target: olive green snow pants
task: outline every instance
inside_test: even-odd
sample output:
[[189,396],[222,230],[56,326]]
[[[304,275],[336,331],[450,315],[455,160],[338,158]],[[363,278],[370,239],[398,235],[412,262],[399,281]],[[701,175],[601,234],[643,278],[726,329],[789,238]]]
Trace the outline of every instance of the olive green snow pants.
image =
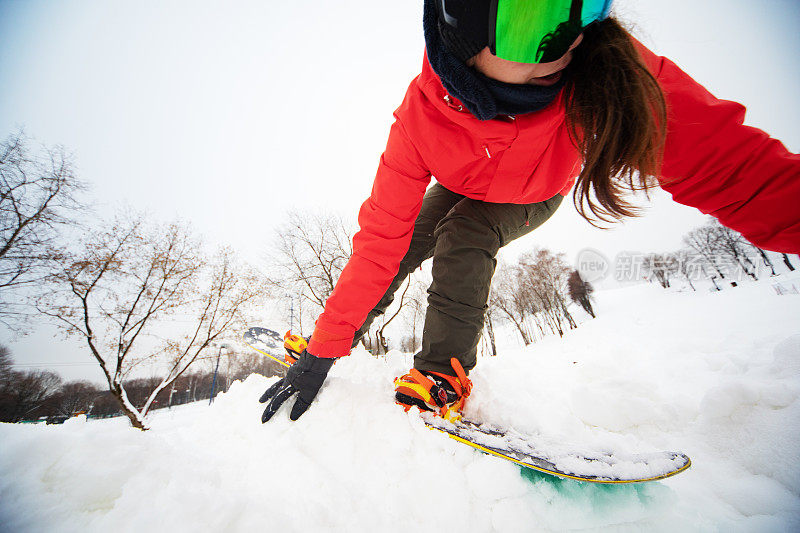
[[496,255],[501,247],[533,230],[550,218],[564,198],[559,194],[545,201],[531,204],[505,204],[477,201],[455,193],[436,183],[425,194],[420,212],[415,222],[411,243],[390,286],[355,335],[353,346],[365,335],[374,319],[384,313],[393,300],[395,293],[409,274],[428,258],[433,257],[432,272],[433,280],[428,290],[428,304],[422,338],[422,349],[415,355],[414,367],[420,370],[435,371],[453,375],[449,358],[456,357],[467,372],[475,366],[477,349],[483,327],[491,281],[496,267]]

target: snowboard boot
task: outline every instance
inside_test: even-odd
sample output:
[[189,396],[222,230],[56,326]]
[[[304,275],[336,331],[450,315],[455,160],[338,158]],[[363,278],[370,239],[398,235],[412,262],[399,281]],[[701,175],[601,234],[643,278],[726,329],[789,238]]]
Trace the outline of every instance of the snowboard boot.
[[432,371],[422,371],[412,368],[409,373],[395,380],[395,401],[407,411],[412,407],[417,407],[422,411],[430,411],[443,418],[450,421],[455,421],[461,418],[461,412],[471,391],[472,385],[458,360],[451,357],[451,365],[456,375],[454,376]]
[[286,353],[284,357],[286,362],[291,366],[298,359],[300,355],[306,348],[308,343],[306,339],[298,335],[291,334],[291,331],[287,331],[284,336],[284,346]]

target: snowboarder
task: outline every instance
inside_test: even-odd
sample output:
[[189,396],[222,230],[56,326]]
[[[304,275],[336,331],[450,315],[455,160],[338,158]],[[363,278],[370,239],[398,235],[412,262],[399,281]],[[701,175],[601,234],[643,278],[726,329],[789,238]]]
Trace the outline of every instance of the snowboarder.
[[260,397],[267,405],[261,420],[268,421],[284,401],[298,393],[289,418],[295,420],[308,409],[336,358],[345,356],[386,308],[406,276],[428,258],[434,258],[421,350],[415,356],[413,370],[395,382],[397,403],[447,415],[460,409],[472,386],[466,375],[473,368],[497,252],[502,246],[530,232],[550,218],[571,189],[577,211],[588,220],[614,221],[637,213],[624,198],[625,191],[660,185],[678,202],[712,215],[765,250],[800,252],[800,157],[760,130],[743,125],[745,110],[739,103],[717,99],[665,57],[659,57],[633,38],[609,13],[611,0],[425,0],[423,21],[426,49],[421,72],[411,83],[396,116],[368,199],[362,204],[351,257],[316,324],[308,346],[286,374]]

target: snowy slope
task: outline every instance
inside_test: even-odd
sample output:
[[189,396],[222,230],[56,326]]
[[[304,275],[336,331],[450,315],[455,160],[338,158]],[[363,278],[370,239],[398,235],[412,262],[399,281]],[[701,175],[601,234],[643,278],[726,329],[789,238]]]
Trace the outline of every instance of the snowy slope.
[[154,415],[151,432],[132,431],[122,419],[88,422],[73,419],[63,426],[0,425],[0,529],[11,531],[441,531],[549,531],[572,530],[655,531],[797,531],[800,524],[800,295],[776,296],[768,280],[719,293],[674,293],[645,284],[597,294],[598,317],[562,338],[550,338],[524,349],[505,349],[498,357],[483,359],[471,376],[475,385],[468,416],[562,442],[623,452],[681,450],[693,458],[691,470],[662,482],[623,486],[599,486],[522,473],[517,466],[480,454],[425,428],[417,416],[405,413],[391,402],[390,381],[408,368],[411,356],[395,353],[377,360],[361,350],[336,365],[317,402],[298,422],[289,423],[285,409],[263,427],[257,398],[272,381],[257,375],[235,385],[210,407],[201,402]]

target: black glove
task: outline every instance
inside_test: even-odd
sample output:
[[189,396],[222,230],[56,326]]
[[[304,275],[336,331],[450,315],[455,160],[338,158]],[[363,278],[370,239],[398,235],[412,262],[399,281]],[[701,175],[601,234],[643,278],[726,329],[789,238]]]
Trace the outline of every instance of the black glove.
[[304,350],[296,361],[288,370],[286,376],[268,388],[258,401],[262,403],[269,402],[262,416],[262,423],[268,422],[287,399],[294,394],[298,393],[297,398],[291,410],[290,417],[292,421],[296,420],[307,410],[319,391],[331,367],[335,363],[336,358],[320,358],[313,355]]

